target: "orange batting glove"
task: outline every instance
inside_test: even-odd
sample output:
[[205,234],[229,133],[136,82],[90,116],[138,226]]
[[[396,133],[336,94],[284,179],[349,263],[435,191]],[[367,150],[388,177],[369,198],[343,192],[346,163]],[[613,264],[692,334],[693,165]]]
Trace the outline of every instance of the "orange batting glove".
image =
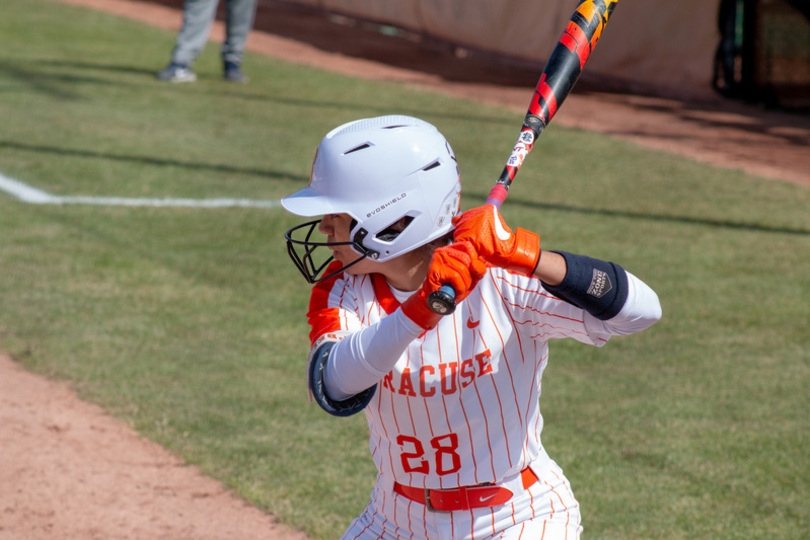
[[462,242],[438,248],[434,251],[428,271],[427,277],[420,288],[402,304],[402,310],[405,315],[425,330],[431,329],[437,325],[442,316],[432,311],[428,305],[428,296],[445,284],[451,285],[456,293],[455,299],[457,303],[467,297],[486,272],[487,264],[476,252],[473,246],[466,242]]
[[536,234],[526,230],[518,228],[513,232],[506,224],[495,206],[491,204],[487,204],[470,210],[452,219],[455,229],[454,238],[456,242],[469,242],[483,259],[495,266],[505,268],[512,271],[528,275],[533,273],[538,263],[541,251],[540,246],[540,237]]

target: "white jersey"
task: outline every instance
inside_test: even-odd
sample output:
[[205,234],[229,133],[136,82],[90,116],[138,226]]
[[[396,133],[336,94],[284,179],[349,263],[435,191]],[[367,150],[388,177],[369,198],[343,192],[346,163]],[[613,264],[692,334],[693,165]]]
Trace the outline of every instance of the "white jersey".
[[[548,360],[548,339],[569,337],[596,346],[604,345],[614,332],[609,325],[547,292],[537,278],[520,275],[500,268],[489,268],[487,274],[453,313],[411,342],[389,373],[382,378],[370,403],[364,409],[370,432],[370,451],[382,478],[408,486],[442,489],[499,481],[519,473],[530,464],[548,458],[541,443],[543,420],[539,406],[542,376]],[[352,332],[374,324],[399,308],[399,303],[381,275],[342,275],[315,286],[310,305],[311,339],[314,343],[322,334],[344,330]]]

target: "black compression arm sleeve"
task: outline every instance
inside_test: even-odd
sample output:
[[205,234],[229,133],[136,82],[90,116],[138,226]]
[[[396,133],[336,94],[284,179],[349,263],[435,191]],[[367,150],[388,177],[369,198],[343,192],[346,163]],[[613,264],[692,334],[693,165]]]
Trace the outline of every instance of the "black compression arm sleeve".
[[551,286],[544,283],[546,290],[566,301],[586,311],[600,320],[607,320],[615,316],[620,312],[626,301],[628,293],[628,286],[627,275],[622,267],[614,263],[565,252],[557,252],[565,258],[567,266],[567,272],[563,281],[558,286]]

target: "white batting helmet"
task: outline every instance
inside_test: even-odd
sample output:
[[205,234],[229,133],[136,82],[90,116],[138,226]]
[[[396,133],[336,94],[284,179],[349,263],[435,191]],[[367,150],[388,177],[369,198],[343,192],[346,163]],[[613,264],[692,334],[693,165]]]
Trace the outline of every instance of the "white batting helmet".
[[[307,217],[346,213],[355,220],[350,235],[352,248],[361,256],[356,262],[366,257],[382,262],[403,254],[443,236],[452,229],[451,219],[459,210],[460,186],[459,171],[453,151],[443,135],[431,124],[410,116],[392,115],[354,121],[338,127],[325,136],[318,147],[308,186],[282,199],[282,207],[294,214]],[[316,246],[328,244],[309,241],[320,219],[291,229],[286,234],[290,255],[311,283],[330,276],[316,277],[329,261],[316,268],[311,261],[304,261],[295,252],[295,245],[305,246],[304,259],[309,258]],[[305,236],[304,240],[292,238],[303,228]]]

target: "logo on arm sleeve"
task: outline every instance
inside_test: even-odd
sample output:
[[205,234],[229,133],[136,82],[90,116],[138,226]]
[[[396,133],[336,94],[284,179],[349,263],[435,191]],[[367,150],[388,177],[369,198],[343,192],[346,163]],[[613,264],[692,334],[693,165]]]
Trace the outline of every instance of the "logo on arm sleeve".
[[601,298],[610,291],[611,291],[613,287],[608,274],[603,271],[597,269],[593,269],[593,274],[591,283],[586,293],[597,298]]

